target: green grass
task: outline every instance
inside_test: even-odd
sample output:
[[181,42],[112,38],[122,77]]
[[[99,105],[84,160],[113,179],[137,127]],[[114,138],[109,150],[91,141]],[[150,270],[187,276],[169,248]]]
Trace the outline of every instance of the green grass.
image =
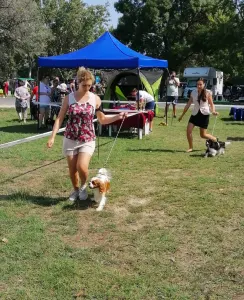
[[[200,139],[198,130],[194,129],[194,140],[195,152],[186,155],[187,144],[185,134],[188,116],[180,123],[174,120],[172,126],[160,127],[161,118],[155,118],[154,133],[140,140],[123,132],[119,138],[108,165],[112,173],[112,187],[105,210],[98,214],[92,206],[72,206],[67,200],[71,187],[65,160],[62,156],[62,137],[58,135],[53,149],[46,150],[46,138],[6,149],[0,150],[0,275],[0,299],[7,299],[102,299],[204,299],[244,299],[244,195],[243,182],[244,160],[243,150],[244,136],[244,125],[240,122],[228,121],[228,111],[222,111],[217,121],[215,133],[221,140],[232,139],[232,144],[227,148],[224,156],[206,159],[201,156],[205,149],[204,141]],[[36,134],[36,125],[31,121],[22,126],[17,122],[14,109],[0,109],[0,139],[2,143]],[[100,140],[101,145],[99,161],[96,152],[90,165],[90,176],[96,174],[98,168],[102,167],[111,146],[112,139],[104,136]],[[209,132],[213,126],[214,118],[211,117]]]

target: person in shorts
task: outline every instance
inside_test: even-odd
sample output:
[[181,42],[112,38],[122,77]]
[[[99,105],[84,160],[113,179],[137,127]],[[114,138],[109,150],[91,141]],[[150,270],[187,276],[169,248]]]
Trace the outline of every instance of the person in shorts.
[[183,111],[181,116],[179,117],[179,121],[181,121],[183,117],[191,105],[191,104],[195,104],[194,105],[191,116],[188,123],[187,130],[187,137],[189,145],[187,152],[193,152],[193,141],[192,132],[195,126],[200,127],[200,137],[205,139],[209,139],[215,142],[217,141],[217,138],[207,132],[209,122],[210,112],[210,108],[213,115],[217,116],[218,112],[215,111],[215,107],[213,103],[212,92],[206,89],[205,86],[204,79],[200,77],[197,81],[197,89],[192,91],[190,98]]
[[49,84],[50,80],[50,78],[48,75],[44,75],[40,84],[40,89],[39,96],[40,94],[39,101],[39,128],[43,127],[42,126],[42,123],[46,124],[46,120],[48,119],[50,111],[50,104],[51,98],[50,100],[51,94],[51,89]]
[[66,96],[54,125],[52,134],[47,143],[47,147],[51,148],[54,143],[56,135],[67,113],[68,113],[68,119],[65,130],[63,142],[63,154],[66,156],[68,165],[70,178],[74,189],[69,198],[71,201],[80,200],[86,200],[88,196],[86,188],[86,184],[88,177],[88,170],[90,161],[95,149],[95,141],[96,137],[93,122],[95,113],[101,125],[102,124],[109,124],[118,120],[122,119],[128,115],[125,113],[110,116],[103,113],[101,107],[101,99],[96,95],[89,91],[91,87],[94,83],[95,79],[92,73],[84,68],[79,68],[77,74],[77,78],[79,86],[77,91],[73,92]]
[[173,117],[176,118],[176,105],[178,101],[178,87],[180,86],[180,82],[178,78],[176,77],[176,73],[173,71],[172,71],[169,78],[168,78],[166,83],[167,87],[167,102],[165,108],[165,116],[167,115],[169,108],[169,106],[172,102],[173,110]]
[[[132,96],[136,97],[137,100],[138,98],[138,93],[139,95],[139,101],[145,103],[145,110],[149,111],[149,110],[154,112],[155,108],[155,101],[153,96],[147,92],[142,90],[139,90],[139,92],[136,88],[131,92]],[[152,132],[153,126],[153,120],[149,121],[149,132]]]
[[25,124],[26,122],[27,116],[28,100],[30,99],[30,95],[27,88],[26,88],[24,83],[23,81],[19,81],[19,87],[16,88],[15,91],[14,95],[16,99],[15,103],[16,111],[18,115],[19,119],[20,122],[24,121]]

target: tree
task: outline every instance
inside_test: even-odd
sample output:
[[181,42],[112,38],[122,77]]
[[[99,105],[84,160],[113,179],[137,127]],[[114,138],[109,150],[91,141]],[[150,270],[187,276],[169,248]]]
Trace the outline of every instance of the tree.
[[[185,0],[118,0],[115,4],[116,10],[122,14],[117,29],[113,32],[118,38],[136,50],[151,56],[167,59],[171,69],[181,70],[186,66],[190,64],[195,64],[204,63],[206,56],[213,57],[222,46],[226,47],[226,42],[227,38],[223,38],[222,33],[226,28],[231,29],[231,23],[235,17],[235,7],[231,0],[197,0],[193,1]],[[221,15],[222,19],[216,23],[216,19]],[[233,30],[228,33],[228,38],[230,38]],[[224,41],[220,42],[220,35]]]
[[88,6],[83,2],[79,0],[72,0],[68,1],[62,0],[46,0],[42,9],[42,13],[46,24],[51,31],[54,38],[48,42],[48,55],[56,55],[76,50],[92,42],[106,30],[109,15],[105,6],[100,5],[92,6]]
[[30,73],[25,76],[31,75],[31,69],[36,58],[38,56],[45,53],[47,39],[50,38],[49,31],[45,26],[41,17],[38,5],[32,0],[0,0],[0,11],[1,15],[0,24],[0,31],[1,35],[0,44],[0,49],[1,57],[4,57],[0,63],[1,76],[7,78],[20,67],[24,65],[28,67]]

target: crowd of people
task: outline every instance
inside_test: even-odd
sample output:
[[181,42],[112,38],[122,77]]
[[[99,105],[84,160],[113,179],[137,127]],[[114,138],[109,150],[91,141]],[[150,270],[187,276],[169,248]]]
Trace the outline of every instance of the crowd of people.
[[[61,104],[62,104],[64,99],[67,94],[74,92],[78,89],[78,83],[76,79],[72,79],[65,81],[61,80],[57,77],[52,78],[46,74],[41,77],[39,86],[35,81],[31,81],[25,80],[20,79],[16,81],[15,88],[13,94],[16,100],[15,103],[16,111],[20,122],[26,123],[27,117],[28,107],[30,107],[30,115],[31,119],[37,119],[39,128],[43,128],[47,127],[47,123],[50,122],[54,123],[54,121],[57,117],[59,113]],[[99,83],[91,86],[90,91],[98,93],[104,93],[104,87]],[[4,97],[8,95],[9,82],[7,81],[3,83],[4,93]]]

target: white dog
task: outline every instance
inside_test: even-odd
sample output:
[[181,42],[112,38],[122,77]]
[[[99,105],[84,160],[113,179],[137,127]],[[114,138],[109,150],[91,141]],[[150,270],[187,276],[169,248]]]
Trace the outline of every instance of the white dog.
[[89,183],[89,187],[94,190],[94,199],[99,205],[97,209],[95,210],[99,211],[102,211],[106,203],[106,194],[110,188],[110,182],[111,176],[110,176],[108,171],[104,168],[103,168],[99,170],[97,175],[91,179]]

